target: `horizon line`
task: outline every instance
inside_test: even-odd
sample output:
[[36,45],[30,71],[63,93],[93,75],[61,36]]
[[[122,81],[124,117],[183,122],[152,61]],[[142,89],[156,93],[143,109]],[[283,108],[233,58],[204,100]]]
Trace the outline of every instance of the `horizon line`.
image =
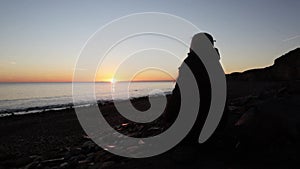
[[[0,83],[111,83],[113,82],[107,81],[0,81]],[[143,80],[131,81],[127,81],[123,80],[125,81],[117,81],[114,83],[118,83],[133,82],[176,82],[176,80]]]

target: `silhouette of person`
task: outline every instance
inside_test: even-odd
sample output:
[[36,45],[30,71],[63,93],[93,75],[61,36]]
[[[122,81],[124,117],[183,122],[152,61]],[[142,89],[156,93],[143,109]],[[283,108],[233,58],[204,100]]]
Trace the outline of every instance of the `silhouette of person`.
[[[183,62],[189,67],[193,74],[196,80],[198,86],[200,99],[201,100],[199,105],[198,114],[197,118],[194,125],[188,134],[183,140],[180,144],[187,144],[191,145],[198,144],[198,139],[203,126],[205,121],[210,107],[211,97],[211,86],[209,76],[204,65],[200,59],[194,51],[190,47],[190,52],[188,53],[188,57]],[[165,118],[168,123],[173,123],[176,119],[180,110],[181,100],[180,90],[178,84],[176,83],[175,87],[172,92],[172,94],[168,100],[167,106],[165,110]],[[191,46],[196,45],[200,45],[197,36],[200,34],[195,34],[192,40]],[[206,35],[206,36],[210,41],[213,46],[214,44],[214,39],[210,34],[206,33],[201,33]],[[179,66],[179,74],[178,79],[181,75]],[[218,52],[217,48],[215,48],[217,51]]]

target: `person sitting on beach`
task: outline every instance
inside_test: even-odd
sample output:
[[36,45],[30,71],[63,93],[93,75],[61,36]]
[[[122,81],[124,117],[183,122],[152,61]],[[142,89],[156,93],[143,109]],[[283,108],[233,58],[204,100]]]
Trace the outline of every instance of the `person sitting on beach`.
[[[193,74],[196,80],[198,86],[200,99],[201,101],[198,111],[198,115],[194,125],[188,134],[181,143],[184,144],[190,144],[188,145],[198,144],[198,138],[207,116],[210,107],[211,95],[211,89],[209,76],[204,65],[200,59],[194,51],[190,47],[190,53],[189,51],[188,56],[184,61],[184,62],[181,66],[185,64],[189,67]],[[179,85],[176,83],[175,87],[172,92],[172,94],[168,102],[167,106],[165,110],[166,118],[167,123],[173,123],[176,119],[180,110],[181,100]],[[197,36],[201,34],[196,34],[193,38],[191,46],[199,44]],[[214,45],[214,39],[210,34],[206,33],[202,33],[208,38],[212,45]],[[179,74],[178,78],[181,78],[180,67],[179,68]],[[219,53],[216,47],[218,53]]]

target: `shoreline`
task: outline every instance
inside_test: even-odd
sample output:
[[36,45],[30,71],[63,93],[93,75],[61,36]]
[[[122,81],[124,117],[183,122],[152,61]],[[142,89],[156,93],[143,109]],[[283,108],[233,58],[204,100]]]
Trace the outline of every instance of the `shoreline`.
[[[38,113],[41,113],[54,110],[63,110],[71,108],[88,107],[96,104],[101,105],[110,104],[114,102],[122,102],[128,100],[128,99],[116,99],[114,100],[99,100],[95,101],[98,103],[87,102],[89,103],[78,103],[75,107],[74,104],[75,103],[71,102],[66,104],[58,105],[53,105],[38,107],[32,107],[21,109],[20,109],[0,110],[0,118],[2,118],[8,116],[12,116],[17,115],[15,116],[22,115]],[[129,98],[130,101],[131,100],[135,100],[140,98],[151,97],[157,97],[166,96],[170,95],[171,92],[166,92],[162,95],[158,94],[149,95],[149,96],[133,97]]]

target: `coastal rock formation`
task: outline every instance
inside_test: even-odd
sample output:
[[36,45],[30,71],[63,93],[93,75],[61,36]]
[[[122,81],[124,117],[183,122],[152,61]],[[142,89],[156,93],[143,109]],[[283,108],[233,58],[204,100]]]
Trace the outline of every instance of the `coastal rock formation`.
[[253,69],[240,73],[241,72],[230,73],[232,74],[227,75],[227,80],[248,81],[279,81],[296,80],[300,80],[300,48],[291,51],[278,58],[275,60],[273,65],[265,68]]

